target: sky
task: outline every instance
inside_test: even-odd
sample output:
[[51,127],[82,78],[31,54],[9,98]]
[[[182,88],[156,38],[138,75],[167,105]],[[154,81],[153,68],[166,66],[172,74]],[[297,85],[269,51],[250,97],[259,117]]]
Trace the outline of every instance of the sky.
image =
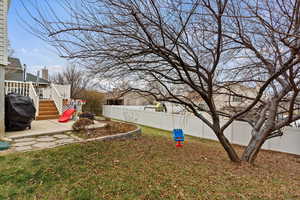
[[[49,73],[52,74],[60,71],[67,66],[67,61],[64,59],[59,57],[55,49],[44,41],[35,36],[27,30],[26,24],[21,20],[25,20],[27,23],[32,21],[30,17],[27,13],[23,6],[20,2],[21,0],[12,0],[11,3],[8,18],[8,35],[10,42],[11,46],[14,51],[13,57],[16,57],[20,59],[22,64],[26,64],[28,72],[36,74],[38,70],[43,69],[41,68],[46,67],[49,69]],[[23,0],[24,4],[28,3],[28,0]],[[53,2],[52,0],[48,2]]]

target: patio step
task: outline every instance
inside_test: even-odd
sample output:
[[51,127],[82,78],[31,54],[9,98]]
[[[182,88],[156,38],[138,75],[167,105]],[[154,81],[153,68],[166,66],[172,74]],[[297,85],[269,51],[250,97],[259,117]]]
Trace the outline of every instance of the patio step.
[[36,117],[36,120],[43,120],[54,119],[58,119],[59,117],[59,115],[40,115]]
[[50,107],[39,107],[39,111],[41,112],[46,111],[56,111],[57,113],[57,111],[56,107],[48,106]]
[[52,109],[50,110],[45,110],[41,111],[40,109],[39,114],[40,115],[57,115],[58,114],[57,110]]
[[40,100],[39,105],[39,114],[36,118],[36,120],[44,120],[53,119],[57,119],[59,118],[59,114],[55,104],[54,101],[50,100]]
[[39,104],[40,107],[48,107],[55,106],[55,104],[52,100],[52,102],[50,102],[46,101],[48,102],[40,101]]

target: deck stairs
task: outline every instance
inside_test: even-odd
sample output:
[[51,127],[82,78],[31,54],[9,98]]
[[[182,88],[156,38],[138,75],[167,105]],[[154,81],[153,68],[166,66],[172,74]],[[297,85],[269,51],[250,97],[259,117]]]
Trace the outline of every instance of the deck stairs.
[[39,112],[37,117],[36,115],[36,120],[43,120],[54,119],[58,119],[59,117],[59,113],[55,104],[53,100],[40,100],[39,103]]

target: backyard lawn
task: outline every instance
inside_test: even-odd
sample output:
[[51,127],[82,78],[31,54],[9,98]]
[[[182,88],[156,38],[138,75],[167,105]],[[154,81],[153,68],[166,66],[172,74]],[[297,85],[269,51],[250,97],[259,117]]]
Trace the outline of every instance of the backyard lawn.
[[294,156],[279,153],[265,152],[260,153],[255,166],[232,164],[227,158],[220,145],[216,142],[188,137],[183,148],[176,148],[168,133],[160,130],[143,127],[143,135],[137,139],[100,142],[93,142],[82,144],[74,144],[47,150],[33,152],[12,154],[0,157],[0,199],[47,199],[51,200],[78,199],[151,199],[155,200],[162,199],[300,199],[300,166],[299,159]]

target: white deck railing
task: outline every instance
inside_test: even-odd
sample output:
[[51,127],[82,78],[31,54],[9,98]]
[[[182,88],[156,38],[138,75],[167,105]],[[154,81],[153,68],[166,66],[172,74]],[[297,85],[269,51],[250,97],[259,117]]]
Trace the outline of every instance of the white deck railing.
[[54,102],[56,106],[59,113],[60,114],[62,113],[63,109],[63,99],[64,99],[63,97],[58,91],[55,85],[53,84],[51,84],[51,98]]
[[52,87],[54,86],[58,92],[60,96],[64,98],[65,99],[70,99],[70,92],[71,88],[70,85],[62,85],[52,84],[51,87],[44,88],[40,88],[39,91],[40,97],[43,99],[52,99]]
[[5,94],[14,93],[15,93],[25,96],[29,96],[29,89],[30,83],[28,82],[11,81],[5,81]]
[[40,88],[39,90],[40,98],[45,99],[52,99],[51,94],[52,94],[52,90],[51,87],[46,87],[48,88]]
[[63,85],[53,84],[53,85],[57,90],[61,96],[65,99],[70,99],[71,95],[70,92],[71,94],[71,85]]
[[34,85],[34,83],[30,82],[11,81],[5,81],[4,86],[5,84],[5,94],[14,93],[24,96],[29,96],[33,101],[34,105],[36,109],[36,116],[38,115],[39,111],[39,97],[36,92]]
[[40,98],[45,99],[49,99],[53,100],[56,106],[59,113],[60,114],[62,113],[63,109],[63,99],[70,99],[70,85],[60,85],[52,84],[48,87],[44,88],[38,88],[36,84],[36,83],[31,82],[9,81],[5,81],[5,94],[14,93],[16,93],[24,96],[28,96],[33,99],[34,104],[36,108],[36,116],[38,115],[39,111],[39,100]]
[[33,100],[36,110],[36,116],[38,116],[39,112],[39,96],[38,96],[34,87],[32,83],[30,81],[29,86],[29,94],[28,96]]

